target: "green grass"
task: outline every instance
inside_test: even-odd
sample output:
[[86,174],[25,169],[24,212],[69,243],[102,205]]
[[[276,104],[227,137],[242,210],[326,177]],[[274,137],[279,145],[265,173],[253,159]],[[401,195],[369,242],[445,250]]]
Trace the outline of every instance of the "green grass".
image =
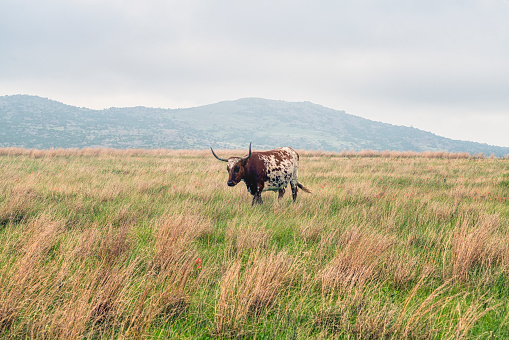
[[281,202],[272,192],[262,194],[264,204],[253,207],[244,183],[229,189],[225,167],[205,151],[27,150],[6,150],[0,154],[0,338],[170,338],[351,339],[382,338],[394,339],[417,338],[509,338],[509,194],[507,180],[508,159],[437,157],[426,154],[388,157],[366,152],[365,157],[301,151],[299,180],[314,193],[300,192],[296,203],[292,203],[289,191]]

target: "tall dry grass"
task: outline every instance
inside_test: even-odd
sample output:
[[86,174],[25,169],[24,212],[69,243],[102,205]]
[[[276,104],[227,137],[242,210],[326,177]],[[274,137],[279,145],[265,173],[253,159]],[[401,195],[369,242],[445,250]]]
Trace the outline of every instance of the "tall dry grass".
[[134,150],[11,150],[2,150],[0,162],[0,337],[8,339],[189,338],[390,338],[482,338],[490,334],[499,338],[509,337],[507,310],[509,270],[509,176],[507,160],[445,154],[345,153],[301,152],[300,181],[314,190],[312,195],[301,195],[294,204],[288,196],[280,202],[273,193],[264,193],[264,205],[250,207],[251,197],[243,185],[227,188],[225,167],[206,151]]
[[[118,330],[127,337],[137,337],[148,332],[147,327],[156,319],[167,319],[179,314],[186,309],[202,275],[196,268],[197,252],[191,245],[195,238],[210,231],[210,223],[191,216],[173,216],[156,223],[155,227],[157,236],[154,247],[154,254],[151,260],[140,257],[132,259],[135,225],[126,223],[115,226],[110,224],[105,226],[92,225],[81,231],[67,229],[65,219],[55,219],[50,211],[23,223],[22,234],[11,234],[3,248],[12,252],[13,259],[3,264],[0,274],[1,291],[0,300],[1,331],[8,337],[55,338],[68,338],[94,337],[100,334],[115,334]],[[140,275],[140,267],[147,266],[147,274]]]
[[2,205],[2,209],[0,209],[0,227],[7,224],[20,222],[25,219],[36,203],[36,191],[31,186],[23,185],[17,185],[13,187],[5,189],[6,193],[6,197]]
[[282,289],[289,286],[295,277],[295,260],[284,253],[270,253],[266,255],[257,252],[248,259],[247,264],[243,265],[241,258],[235,259],[228,267],[221,281],[220,293],[215,308],[214,326],[213,335],[221,337],[236,337],[250,334],[254,331],[246,326],[251,315],[256,319],[268,314],[271,308]]
[[389,251],[395,244],[394,240],[384,235],[365,232],[358,228],[354,228],[345,232],[340,238],[337,247],[336,254],[330,263],[324,268],[319,277],[322,285],[322,290],[326,292],[335,289],[346,290],[350,290],[361,287],[376,276],[377,272],[377,268]]
[[479,266],[489,267],[498,260],[495,253],[491,248],[490,242],[494,233],[499,227],[499,220],[498,215],[483,216],[472,225],[469,215],[465,215],[463,219],[459,219],[455,228],[452,232],[448,243],[450,243],[450,251],[444,253],[444,277],[450,277],[457,280],[468,281],[470,271]]
[[[5,148],[0,148],[0,155],[15,156],[29,156],[29,158],[83,156],[89,157],[106,156],[125,156],[129,157],[134,156],[180,156],[184,155],[189,156],[209,155],[209,150],[182,150],[160,149],[118,149],[98,147],[94,148],[84,148],[80,149],[74,148],[66,149],[62,148],[42,149],[28,149],[16,147],[9,147]],[[339,152],[298,150],[300,155],[307,156],[313,155],[324,156],[355,157],[360,157],[407,158],[417,158],[421,157],[428,158],[451,159],[483,159],[487,157],[483,154],[472,154],[465,152],[425,151],[421,152],[409,151],[388,151],[362,150],[360,151],[346,150]],[[241,148],[240,150],[228,150],[228,154],[241,154],[246,152]],[[493,159],[493,155],[489,156]]]

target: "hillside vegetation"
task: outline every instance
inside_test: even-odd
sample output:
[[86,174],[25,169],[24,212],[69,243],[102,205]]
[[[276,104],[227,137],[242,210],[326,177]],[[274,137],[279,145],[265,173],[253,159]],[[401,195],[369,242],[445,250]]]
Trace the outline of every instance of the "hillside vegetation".
[[251,141],[256,148],[267,149],[288,145],[296,149],[334,151],[350,150],[359,151],[369,149],[380,151],[390,150],[403,152],[409,150],[416,152],[435,151],[481,153],[503,157],[509,154],[509,148],[449,139],[411,127],[398,126],[373,121],[308,102],[290,102],[252,98],[221,102],[193,108],[173,109],[162,109],[138,107],[97,110],[76,107],[34,96],[16,95],[0,97],[0,147],[18,147],[43,149],[58,148],[85,148],[90,147],[133,148],[208,149],[209,147],[231,149],[239,148],[246,149]]
[[[242,183],[232,189],[226,185],[226,166],[206,151],[134,150],[50,150],[0,149],[0,338],[68,339],[139,338],[164,339],[209,338],[316,339],[400,339],[415,338],[468,339],[509,337],[509,160],[442,153],[347,153],[301,152],[299,180],[314,192],[310,195],[300,191],[296,204],[288,194],[279,202],[275,193],[263,193],[264,204],[251,207],[251,197]],[[218,151],[222,157],[246,151]]]

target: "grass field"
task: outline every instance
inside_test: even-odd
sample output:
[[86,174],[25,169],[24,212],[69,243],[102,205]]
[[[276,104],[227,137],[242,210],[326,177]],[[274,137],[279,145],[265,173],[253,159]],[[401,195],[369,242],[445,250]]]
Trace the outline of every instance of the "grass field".
[[[322,339],[500,339],[509,338],[509,160],[442,153],[341,153],[301,152],[299,180],[314,193],[300,192],[296,203],[292,203],[290,190],[280,202],[274,192],[262,193],[263,205],[251,207],[251,197],[243,183],[233,188],[226,187],[227,168],[207,151],[133,150],[41,150],[0,149],[0,338],[81,339],[195,338]],[[222,157],[246,152],[218,152]]]

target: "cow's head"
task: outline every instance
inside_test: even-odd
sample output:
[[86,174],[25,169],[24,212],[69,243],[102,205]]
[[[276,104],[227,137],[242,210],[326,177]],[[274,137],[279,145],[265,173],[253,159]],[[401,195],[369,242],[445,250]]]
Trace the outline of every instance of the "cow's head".
[[249,148],[249,153],[246,157],[240,158],[242,157],[231,157],[227,159],[219,157],[216,155],[212,148],[211,149],[212,153],[218,160],[222,161],[227,162],[227,170],[229,174],[228,183],[227,181],[228,186],[234,186],[240,182],[244,178],[245,166],[248,160],[251,156],[251,142]]

